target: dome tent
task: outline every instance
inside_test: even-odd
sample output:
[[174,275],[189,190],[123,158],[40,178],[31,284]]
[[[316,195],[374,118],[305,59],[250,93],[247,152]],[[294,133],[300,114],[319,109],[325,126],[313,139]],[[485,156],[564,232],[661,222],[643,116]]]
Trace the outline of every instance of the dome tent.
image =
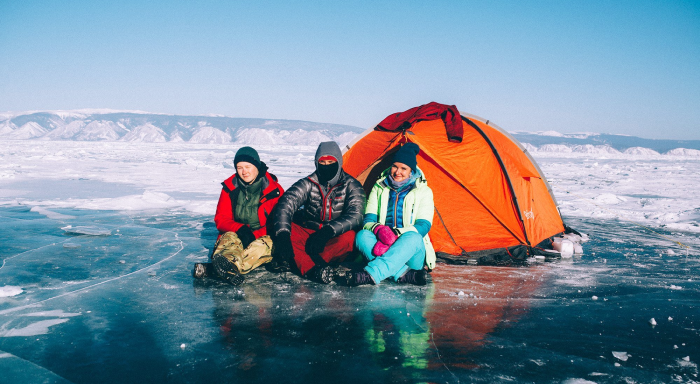
[[535,254],[542,254],[540,247],[549,244],[549,238],[566,230],[550,187],[539,167],[522,145],[505,131],[489,122],[472,115],[460,115],[455,106],[430,103],[404,112],[391,115],[374,128],[366,131],[345,149],[343,157],[345,171],[359,180],[368,194],[381,172],[390,166],[392,156],[400,146],[408,142],[416,143],[422,149],[417,158],[418,167],[424,172],[429,185],[434,193],[435,212],[430,237],[439,258],[448,262],[488,264],[501,264],[524,260]]

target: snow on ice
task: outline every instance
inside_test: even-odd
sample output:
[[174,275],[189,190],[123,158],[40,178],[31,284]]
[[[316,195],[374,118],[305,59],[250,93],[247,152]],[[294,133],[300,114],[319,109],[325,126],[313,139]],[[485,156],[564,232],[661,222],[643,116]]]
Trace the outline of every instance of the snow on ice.
[[24,291],[21,287],[15,286],[2,286],[4,287],[0,287],[0,297],[8,297],[15,296],[20,294]]

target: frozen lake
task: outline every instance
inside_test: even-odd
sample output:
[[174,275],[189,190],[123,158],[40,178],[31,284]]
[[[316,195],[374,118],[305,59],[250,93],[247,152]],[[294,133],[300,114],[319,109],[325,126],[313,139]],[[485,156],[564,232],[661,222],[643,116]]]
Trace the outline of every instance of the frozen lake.
[[[690,383],[699,382],[700,334],[698,196],[700,161],[685,159],[545,157],[537,159],[551,181],[568,225],[591,236],[581,257],[517,268],[438,265],[426,287],[385,285],[350,288],[335,284],[324,286],[288,274],[274,275],[262,270],[253,272],[240,288],[210,280],[194,281],[190,275],[193,262],[205,261],[216,237],[213,215],[222,180],[232,173],[230,162],[237,147],[227,146],[16,141],[0,143],[0,373],[0,382],[286,382],[413,382]],[[261,156],[286,186],[310,171],[314,147],[261,148]]]

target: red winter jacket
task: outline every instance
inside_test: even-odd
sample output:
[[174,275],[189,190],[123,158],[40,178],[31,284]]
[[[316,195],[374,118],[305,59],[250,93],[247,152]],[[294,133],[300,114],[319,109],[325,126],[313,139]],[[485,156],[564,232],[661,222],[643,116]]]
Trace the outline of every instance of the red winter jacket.
[[[240,229],[244,225],[235,221],[233,204],[236,200],[237,193],[235,192],[237,184],[235,174],[222,183],[223,188],[218,203],[214,220],[217,228],[221,235],[225,232],[234,232]],[[284,191],[274,175],[266,172],[262,181],[263,183],[261,197],[258,209],[258,217],[261,228],[253,232],[256,238],[267,235],[267,218],[277,203],[278,200]]]
[[416,122],[424,120],[431,120],[442,119],[445,125],[448,140],[452,142],[461,142],[463,137],[463,130],[461,117],[455,105],[450,106],[433,102],[409,109],[407,111],[391,114],[376,126],[374,130],[391,131],[405,130],[409,128]]

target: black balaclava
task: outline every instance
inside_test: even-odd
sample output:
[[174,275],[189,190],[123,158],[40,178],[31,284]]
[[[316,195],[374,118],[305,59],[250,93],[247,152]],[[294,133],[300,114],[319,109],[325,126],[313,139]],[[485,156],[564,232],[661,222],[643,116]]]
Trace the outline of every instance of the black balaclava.
[[[336,182],[341,172],[342,166],[342,153],[337,143],[333,141],[325,142],[320,143],[314,158],[316,169],[316,175],[320,184],[324,186],[330,183],[332,184]],[[336,162],[329,165],[320,165],[319,161],[333,158]]]
[[334,162],[334,163],[326,165],[317,164],[317,174],[320,184],[323,185],[327,184],[329,181],[335,177],[338,171],[338,161]]

